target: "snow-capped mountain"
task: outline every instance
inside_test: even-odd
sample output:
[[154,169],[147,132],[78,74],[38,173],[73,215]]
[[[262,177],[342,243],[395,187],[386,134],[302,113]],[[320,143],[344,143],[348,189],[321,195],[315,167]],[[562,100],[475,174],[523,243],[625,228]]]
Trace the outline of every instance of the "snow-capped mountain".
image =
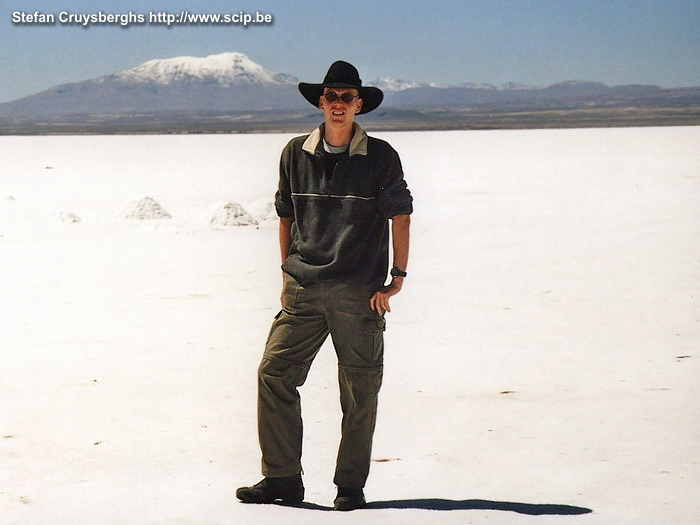
[[495,85],[490,84],[480,83],[462,83],[455,87],[468,89],[492,91],[497,89]]
[[293,76],[268,70],[241,53],[232,52],[204,57],[187,56],[147,61],[135,67],[91,80],[61,85],[16,101],[0,105],[0,115],[118,114],[149,113],[213,113],[272,109],[308,109],[308,104],[297,93],[297,79]]
[[386,92],[394,92],[403,91],[409,89],[430,87],[435,88],[445,87],[443,85],[436,83],[422,83],[397,79],[390,77],[381,77],[365,85],[367,85],[376,87]]
[[244,54],[236,52],[231,52],[203,57],[195,57],[187,56],[164,59],[150,60],[133,68],[121,71],[103,79],[113,79],[125,82],[140,83],[151,83],[165,85],[177,82],[212,82],[225,87],[236,85],[295,84],[299,81],[291,75],[274,73],[254,62]]
[[506,91],[529,90],[538,89],[543,86],[536,87],[514,82],[510,82],[498,86],[497,89],[500,91]]

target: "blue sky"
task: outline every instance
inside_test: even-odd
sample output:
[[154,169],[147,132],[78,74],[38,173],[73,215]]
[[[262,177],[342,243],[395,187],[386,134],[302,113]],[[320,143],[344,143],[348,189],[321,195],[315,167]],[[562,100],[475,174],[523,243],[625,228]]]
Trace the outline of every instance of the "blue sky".
[[[276,72],[288,73],[306,81],[320,82],[330,62],[340,58],[356,64],[365,82],[383,76],[417,81],[455,84],[464,82],[546,84],[567,80],[591,80],[613,85],[632,83],[657,84],[665,87],[700,86],[700,0],[449,0],[429,2],[404,1],[234,0],[188,1],[180,0],[17,0],[0,6],[0,102],[13,100],[59,84],[88,79],[132,67],[150,59],[185,55],[202,56],[229,51],[242,51],[256,62]],[[12,11],[55,13],[65,10],[72,13],[177,12],[184,10],[213,13],[262,12],[274,15],[273,25],[248,27],[174,26],[91,27],[87,29],[74,26],[21,26],[12,24]]]

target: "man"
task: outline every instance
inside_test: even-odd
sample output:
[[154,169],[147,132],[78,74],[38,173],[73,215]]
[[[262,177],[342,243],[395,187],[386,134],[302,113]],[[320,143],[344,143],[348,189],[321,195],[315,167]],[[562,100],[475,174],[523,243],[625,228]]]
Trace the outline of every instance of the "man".
[[[279,187],[276,196],[283,275],[282,309],[273,322],[259,370],[258,422],[264,480],[254,486],[238,488],[237,497],[246,503],[301,502],[305,493],[301,477],[302,420],[298,388],[304,383],[311,363],[330,332],[338,359],[342,422],[342,433],[334,480],[338,490],[334,505],[335,510],[353,510],[365,506],[363,489],[369,470],[378,394],[382,379],[384,313],[390,310],[389,299],[402,289],[408,259],[409,229],[412,198],[404,180],[399,156],[386,142],[368,136],[354,121],[355,115],[370,112],[380,104],[384,95],[378,88],[363,86],[357,70],[349,63],[339,61],[332,64],[322,84],[299,83],[301,95],[324,112],[324,123],[311,134],[290,140],[281,155]],[[391,222],[393,256],[392,281],[384,287],[388,271],[389,218]]]

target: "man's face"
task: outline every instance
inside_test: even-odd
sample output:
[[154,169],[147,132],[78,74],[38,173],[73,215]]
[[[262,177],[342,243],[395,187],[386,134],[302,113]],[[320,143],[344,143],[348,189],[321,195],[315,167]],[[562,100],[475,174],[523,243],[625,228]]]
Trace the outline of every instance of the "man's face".
[[319,106],[324,112],[326,124],[335,127],[340,127],[351,126],[354,120],[354,115],[362,109],[362,100],[357,96],[359,93],[357,89],[351,88],[324,88],[323,93],[334,92],[340,97],[343,93],[348,93],[355,96],[351,101],[347,103],[338,98],[334,101],[330,102],[322,95],[320,98]]

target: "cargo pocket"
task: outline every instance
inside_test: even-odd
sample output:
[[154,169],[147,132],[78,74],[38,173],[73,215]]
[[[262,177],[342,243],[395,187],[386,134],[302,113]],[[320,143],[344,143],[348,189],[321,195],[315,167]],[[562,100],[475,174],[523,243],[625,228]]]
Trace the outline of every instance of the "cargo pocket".
[[372,349],[372,360],[378,365],[382,363],[383,359],[383,333],[386,328],[386,319],[382,316],[377,316],[371,319],[365,320],[364,325],[365,331],[370,339],[369,343]]
[[293,278],[288,275],[285,277],[284,292],[284,310],[288,313],[296,313],[296,305],[298,297],[300,286]]
[[270,329],[265,343],[265,346],[267,349],[267,345],[268,346],[273,333],[275,331],[278,319],[282,316],[284,310],[281,310],[274,316],[274,320]]
[[372,319],[365,321],[365,329],[372,333],[376,333],[385,331],[386,327],[386,322],[385,317],[381,316],[377,316]]

